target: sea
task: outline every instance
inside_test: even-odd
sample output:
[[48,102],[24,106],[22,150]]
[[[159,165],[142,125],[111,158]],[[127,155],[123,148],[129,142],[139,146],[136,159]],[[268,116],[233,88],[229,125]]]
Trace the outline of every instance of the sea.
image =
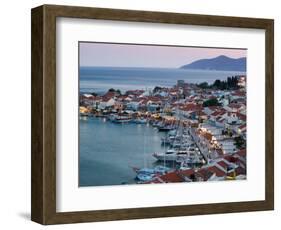
[[141,89],[145,90],[148,89],[152,89],[156,86],[165,87],[171,87],[177,83],[177,80],[183,80],[188,83],[198,83],[207,82],[211,84],[217,79],[224,80],[232,76],[246,74],[243,72],[223,71],[205,70],[197,70],[174,68],[154,68],[110,67],[80,67],[79,75],[80,93],[90,93],[94,92],[100,94],[105,93],[108,89],[112,88],[121,90],[123,93],[127,90]]
[[[80,117],[79,124],[79,186],[109,186],[127,184],[136,184],[134,168],[150,168],[165,164],[156,161],[152,154],[155,152],[166,152],[167,146],[161,146],[161,139],[165,134],[148,124],[136,124],[132,123],[118,124],[108,121],[104,118],[86,117]],[[230,76],[245,74],[241,72],[211,71],[158,68],[128,68],[106,67],[80,67],[80,93],[94,93],[104,94],[109,88],[119,89],[123,92],[134,89],[152,89],[156,86],[170,87],[176,84],[177,80],[183,80],[190,83],[198,83],[205,82],[212,83],[217,79],[223,80]],[[164,165],[174,168],[176,165]]]

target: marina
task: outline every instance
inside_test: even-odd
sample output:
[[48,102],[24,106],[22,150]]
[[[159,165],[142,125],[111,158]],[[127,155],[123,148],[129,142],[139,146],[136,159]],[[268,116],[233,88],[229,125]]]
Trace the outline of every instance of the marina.
[[[246,110],[237,112],[237,108],[244,109],[243,103],[234,105],[230,104],[210,107],[188,101],[193,99],[193,94],[186,98],[156,96],[156,93],[148,93],[150,95],[142,96],[147,93],[142,90],[128,91],[123,95],[118,92],[111,90],[102,96],[95,96],[84,94],[80,97],[80,170],[79,186],[91,186],[94,180],[96,185],[138,184],[183,182],[236,179],[246,178],[246,154],[243,139],[246,135],[246,129],[242,129],[245,123],[245,114]],[[203,100],[207,100],[202,94],[202,90],[195,85],[186,84],[188,90],[194,90],[195,94],[199,91]],[[177,90],[177,94],[185,92],[177,85],[171,88],[165,88],[161,90],[169,93]],[[232,92],[225,91],[224,94],[239,94],[242,98],[245,92],[240,89]],[[212,98],[216,91],[208,91],[204,93]],[[132,100],[138,101],[138,106],[132,107]],[[237,143],[237,139],[241,140],[241,147]],[[101,174],[97,171],[102,164]],[[233,100],[230,96],[228,100]],[[143,101],[147,104],[142,105]]]
[[[98,185],[115,185],[136,183],[135,179],[136,173],[133,168],[135,167],[142,168],[152,168],[158,165],[163,165],[158,163],[151,153],[165,151],[165,148],[161,144],[161,138],[165,133],[158,133],[157,129],[148,124],[122,123],[115,123],[107,119],[99,117],[86,117],[81,117],[79,122],[80,126],[79,165],[80,170],[79,179],[80,186],[90,186],[94,183]],[[122,138],[119,137],[122,132]]]

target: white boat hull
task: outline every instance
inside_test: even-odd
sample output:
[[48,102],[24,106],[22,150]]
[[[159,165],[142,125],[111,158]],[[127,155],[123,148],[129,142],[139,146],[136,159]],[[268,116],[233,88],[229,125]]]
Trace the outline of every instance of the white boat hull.
[[156,153],[152,155],[158,160],[161,161],[176,161],[180,158],[185,158],[189,156],[186,154],[159,154]]

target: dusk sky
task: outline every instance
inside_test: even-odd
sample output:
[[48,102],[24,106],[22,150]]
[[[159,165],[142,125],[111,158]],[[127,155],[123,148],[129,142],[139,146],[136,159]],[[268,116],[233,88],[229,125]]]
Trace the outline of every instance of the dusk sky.
[[128,45],[104,43],[80,43],[80,66],[94,66],[129,67],[149,67],[172,68],[177,68],[183,65],[188,64],[199,59],[212,58],[223,55],[234,58],[246,57],[247,50],[243,49],[232,49],[210,48],[186,47],[164,46],[140,45]]

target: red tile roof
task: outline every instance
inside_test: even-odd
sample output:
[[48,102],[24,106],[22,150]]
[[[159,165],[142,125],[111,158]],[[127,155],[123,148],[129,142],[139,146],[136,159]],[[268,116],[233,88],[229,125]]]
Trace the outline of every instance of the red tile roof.
[[217,164],[224,168],[227,168],[228,166],[228,165],[224,160],[220,160],[222,161],[217,162]]
[[180,170],[179,174],[183,176],[185,176],[190,177],[193,173],[194,175],[194,170],[192,169],[188,169],[184,170]]
[[212,167],[208,167],[207,170],[211,172],[216,174],[217,177],[221,177],[226,176],[226,173],[227,172],[223,171],[217,167],[215,166],[210,166]]
[[243,150],[239,150],[239,151],[234,154],[236,154],[242,157],[246,157],[246,149],[241,149]]
[[213,173],[209,171],[209,170],[205,168],[201,168],[199,171],[195,172],[195,175],[197,179],[200,178],[201,178],[205,181],[207,181],[213,174]]
[[107,102],[113,98],[111,97],[103,96],[102,99],[103,102]]
[[114,97],[116,94],[115,92],[108,91],[107,93],[103,95],[103,97],[110,98]]
[[189,103],[184,105],[181,107],[181,110],[186,111],[197,111],[202,110],[202,105],[198,105],[193,103]]
[[244,124],[238,127],[241,131],[242,130],[246,128],[246,124]]
[[208,109],[215,111],[221,107],[218,106],[208,106]]
[[246,169],[241,167],[240,165],[239,167],[238,167],[235,169],[236,175],[246,175]]
[[218,111],[215,111],[209,115],[213,116],[217,117],[215,116],[221,116],[225,114],[227,112],[220,110],[216,110]]
[[245,115],[241,113],[237,113],[237,117],[241,120],[246,121],[246,115]]
[[160,176],[160,179],[166,182],[166,183],[175,182],[184,182],[184,179],[176,172],[171,172],[169,173],[168,173],[164,175]]
[[223,158],[232,163],[235,163],[237,160],[238,159],[230,155],[225,155]]

